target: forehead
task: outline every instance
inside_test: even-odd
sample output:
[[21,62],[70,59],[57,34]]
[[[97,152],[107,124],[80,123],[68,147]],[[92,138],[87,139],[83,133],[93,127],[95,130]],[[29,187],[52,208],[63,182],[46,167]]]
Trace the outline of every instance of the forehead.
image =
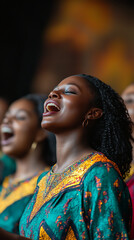
[[130,95],[134,95],[134,84],[133,84],[129,86],[123,91],[122,96],[122,98],[126,98],[125,97]]
[[31,111],[32,112],[34,108],[34,106],[32,102],[26,99],[21,99],[17,100],[10,105],[9,110],[9,111],[13,110],[11,111],[16,110],[22,110],[30,112]]
[[0,99],[0,105],[8,106],[8,105],[7,101],[1,98]]
[[0,110],[6,110],[8,107],[8,103],[4,100],[0,98]]
[[[75,85],[81,90],[89,89],[87,90],[90,91],[90,87],[88,85],[86,80],[84,78],[77,76],[71,76],[69,77],[68,77],[62,80],[58,85],[58,86],[67,85]],[[88,88],[86,87],[88,86]]]

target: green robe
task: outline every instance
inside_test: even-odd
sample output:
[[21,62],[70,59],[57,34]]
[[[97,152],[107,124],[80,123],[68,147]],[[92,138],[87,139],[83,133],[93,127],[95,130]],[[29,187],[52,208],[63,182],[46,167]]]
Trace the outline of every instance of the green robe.
[[122,178],[119,170],[116,164],[109,160],[101,153],[92,153],[69,167],[61,174],[57,174],[50,170],[47,174],[43,174],[39,177],[36,189],[33,197],[23,213],[20,223],[20,234],[31,239],[38,240],[36,239],[43,240],[73,240],[77,239],[82,240],[86,239],[95,240],[95,239],[124,240],[129,239],[131,223],[131,203],[128,189]]
[[19,222],[23,212],[26,206],[31,199],[33,195],[34,191],[36,187],[38,176],[39,178],[39,173],[27,179],[23,180],[12,180],[11,176],[6,177],[3,182],[2,187],[0,194],[0,227],[10,232],[19,234]]
[[15,159],[13,159],[10,157],[0,152],[0,188],[1,190],[1,185],[5,177],[9,175],[14,173],[16,169],[16,164],[14,160]]

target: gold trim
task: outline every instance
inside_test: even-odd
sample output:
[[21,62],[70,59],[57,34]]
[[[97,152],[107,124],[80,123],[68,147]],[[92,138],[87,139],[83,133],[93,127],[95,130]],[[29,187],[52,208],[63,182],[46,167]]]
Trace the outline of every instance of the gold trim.
[[68,230],[67,236],[66,236],[65,240],[77,240],[74,233],[73,228],[72,230],[71,225]]
[[1,214],[4,210],[15,202],[29,195],[33,194],[36,186],[38,176],[35,177],[28,181],[23,182],[14,190],[6,197],[4,198],[5,195],[7,191],[7,189],[6,189],[9,185],[9,177],[7,177],[3,183],[3,188],[0,194],[0,212]]
[[[30,216],[29,220],[31,221],[32,219],[44,204],[48,201],[53,197],[57,195],[58,193],[62,191],[66,188],[66,189],[74,186],[78,186],[80,183],[82,178],[89,168],[95,164],[96,163],[102,161],[100,162],[107,163],[111,163],[114,167],[119,173],[121,175],[119,170],[116,164],[110,160],[105,157],[104,155],[94,154],[93,156],[86,160],[82,163],[73,171],[68,175],[70,177],[65,177],[61,182],[57,183],[56,187],[49,191],[49,187],[45,199],[44,196],[45,189],[44,186],[47,186],[47,178],[49,173],[50,176],[50,172],[46,175],[42,178],[38,185],[39,187],[39,192],[37,193],[37,197],[31,213]],[[52,177],[52,181],[54,177],[55,177],[53,173]],[[49,186],[51,185],[50,179],[49,181]]]
[[134,163],[133,163],[130,168],[130,171],[128,175],[126,176],[125,181],[127,181],[131,178],[134,173]]
[[51,240],[51,239],[42,226],[41,225],[39,236],[39,240],[45,240],[43,239],[47,240]]

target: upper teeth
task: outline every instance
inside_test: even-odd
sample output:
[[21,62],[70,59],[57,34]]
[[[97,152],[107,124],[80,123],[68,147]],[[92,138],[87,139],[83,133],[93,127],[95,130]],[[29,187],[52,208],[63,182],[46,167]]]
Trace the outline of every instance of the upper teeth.
[[13,130],[10,128],[5,126],[1,128],[1,132],[4,133],[13,133]]
[[50,110],[49,107],[52,106],[56,107],[59,111],[60,109],[56,104],[52,103],[48,103],[46,107],[47,110],[49,111]]

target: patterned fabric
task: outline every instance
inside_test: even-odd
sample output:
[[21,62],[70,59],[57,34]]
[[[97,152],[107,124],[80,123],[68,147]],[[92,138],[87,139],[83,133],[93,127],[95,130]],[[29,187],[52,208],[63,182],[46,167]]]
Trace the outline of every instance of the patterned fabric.
[[2,189],[0,195],[0,227],[1,227],[6,230],[13,233],[19,233],[19,222],[22,214],[26,206],[32,197],[33,194],[36,186],[38,177],[39,177],[39,173],[25,180],[19,181],[11,181],[11,176],[6,177],[4,181],[3,180]]
[[130,194],[132,202],[132,219],[131,234],[131,239],[133,239],[134,240],[134,173],[131,177],[126,183],[128,187]]
[[101,153],[92,153],[69,167],[61,174],[55,173],[51,170],[46,174],[43,174],[39,177],[36,189],[33,197],[23,213],[20,223],[20,234],[34,240],[40,239],[38,240],[81,240],[88,239],[93,240],[97,239],[124,240],[129,239],[129,235],[131,222],[131,203],[128,189],[126,185],[123,181],[117,165],[108,159]]

